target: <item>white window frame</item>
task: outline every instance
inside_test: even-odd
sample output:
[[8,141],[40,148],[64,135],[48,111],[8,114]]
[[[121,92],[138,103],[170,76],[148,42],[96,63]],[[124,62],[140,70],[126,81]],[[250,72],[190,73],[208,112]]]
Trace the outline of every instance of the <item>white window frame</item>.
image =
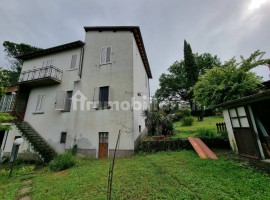
[[[100,53],[100,65],[109,64],[113,61],[111,61],[112,59],[112,46],[105,46],[107,47],[102,47]],[[108,55],[108,53],[108,49],[110,49],[110,51]],[[107,56],[109,55],[109,57]]]

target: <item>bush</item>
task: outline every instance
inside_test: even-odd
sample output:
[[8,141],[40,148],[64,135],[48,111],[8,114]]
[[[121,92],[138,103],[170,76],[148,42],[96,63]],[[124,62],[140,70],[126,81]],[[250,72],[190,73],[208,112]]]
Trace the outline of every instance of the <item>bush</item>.
[[190,117],[185,117],[181,120],[182,122],[182,126],[192,126],[193,122],[194,122],[194,118]]
[[75,165],[76,164],[76,160],[74,156],[70,153],[64,153],[59,155],[56,158],[50,162],[49,165],[50,170],[55,172],[57,171],[61,171],[69,168]]
[[146,121],[146,126],[148,129],[149,136],[150,135],[171,135],[173,132],[173,125],[171,117],[159,111],[148,110],[144,110],[142,114],[146,118],[145,123]]
[[215,131],[210,129],[201,128],[199,129],[198,130],[197,136],[199,137],[206,138],[214,138],[216,135]]
[[185,117],[189,117],[191,116],[191,112],[190,109],[185,109],[187,108],[179,110],[173,114],[173,116],[172,120],[175,121],[179,121],[183,119]]
[[226,139],[228,139],[228,135],[227,131],[221,131],[220,134],[221,138]]

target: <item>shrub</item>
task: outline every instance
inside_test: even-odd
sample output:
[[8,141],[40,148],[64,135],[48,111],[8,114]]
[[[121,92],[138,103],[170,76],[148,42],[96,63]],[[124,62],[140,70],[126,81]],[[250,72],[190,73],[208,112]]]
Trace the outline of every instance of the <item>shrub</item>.
[[185,109],[178,110],[178,111],[173,114],[173,116],[172,120],[175,121],[179,121],[183,119],[185,117],[189,117],[191,116],[191,112],[190,110],[185,108]]
[[227,131],[221,131],[220,134],[221,138],[226,139],[228,139],[228,135]]
[[210,129],[201,128],[199,129],[198,130],[197,136],[199,137],[206,138],[214,138],[216,135],[215,131]]
[[173,132],[173,125],[171,117],[158,111],[150,110],[144,110],[142,114],[146,118],[145,123],[146,121],[146,126],[148,129],[149,135],[171,135]]
[[49,163],[49,167],[51,171],[61,171],[69,168],[75,165],[76,161],[75,157],[70,153],[65,153],[58,155],[56,158]]
[[182,122],[182,126],[192,126],[192,125],[194,121],[195,120],[191,117],[185,117],[181,120]]

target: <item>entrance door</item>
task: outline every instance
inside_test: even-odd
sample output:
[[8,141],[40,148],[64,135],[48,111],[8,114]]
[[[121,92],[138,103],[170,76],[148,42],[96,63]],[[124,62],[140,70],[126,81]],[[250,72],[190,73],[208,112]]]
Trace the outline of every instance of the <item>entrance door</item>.
[[99,135],[99,158],[107,158],[108,156],[108,132],[100,132]]
[[236,107],[238,108],[229,109],[229,112],[233,129],[234,134],[238,151],[240,155],[252,158],[259,159],[260,155],[256,138],[250,127],[245,108],[243,107]]

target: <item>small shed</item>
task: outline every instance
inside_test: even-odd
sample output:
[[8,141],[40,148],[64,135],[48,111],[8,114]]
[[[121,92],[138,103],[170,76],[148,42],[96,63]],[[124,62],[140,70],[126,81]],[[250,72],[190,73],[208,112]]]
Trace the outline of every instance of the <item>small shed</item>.
[[235,100],[223,103],[219,105],[223,108],[223,113],[228,133],[230,144],[233,150],[243,156],[256,159],[262,160],[266,159],[270,159],[270,88],[260,93],[248,96]]

